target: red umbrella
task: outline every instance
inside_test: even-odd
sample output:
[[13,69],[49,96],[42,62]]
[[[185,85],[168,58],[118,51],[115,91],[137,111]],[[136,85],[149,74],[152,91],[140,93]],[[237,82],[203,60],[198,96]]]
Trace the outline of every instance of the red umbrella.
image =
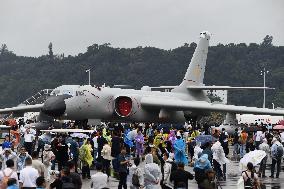
[[277,125],[273,127],[273,129],[280,130],[284,130],[284,125]]

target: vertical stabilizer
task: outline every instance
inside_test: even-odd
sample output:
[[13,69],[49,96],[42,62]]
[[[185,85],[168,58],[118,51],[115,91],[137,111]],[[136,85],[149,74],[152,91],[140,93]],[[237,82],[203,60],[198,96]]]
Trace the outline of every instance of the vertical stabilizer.
[[210,37],[211,34],[209,32],[205,31],[200,33],[200,40],[197,46],[193,55],[190,63],[184,78],[182,82],[179,86],[180,89],[180,87],[185,88],[191,85],[202,85],[203,83],[205,69],[207,56],[209,43]]

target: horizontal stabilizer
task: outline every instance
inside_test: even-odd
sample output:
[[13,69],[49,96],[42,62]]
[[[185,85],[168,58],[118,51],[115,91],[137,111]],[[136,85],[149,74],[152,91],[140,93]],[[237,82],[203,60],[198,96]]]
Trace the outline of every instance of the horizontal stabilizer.
[[263,89],[269,90],[273,90],[276,88],[264,87],[239,87],[223,86],[188,86],[187,89],[192,90],[265,90]]
[[202,101],[186,101],[172,98],[164,99],[156,97],[144,97],[141,99],[141,103],[142,107],[152,109],[164,109],[180,111],[189,111],[194,110],[208,112],[221,112],[242,113],[246,113],[270,115],[279,115],[283,116],[284,114],[284,110],[280,110],[263,108],[252,107],[240,106],[229,105],[219,104],[214,104]]

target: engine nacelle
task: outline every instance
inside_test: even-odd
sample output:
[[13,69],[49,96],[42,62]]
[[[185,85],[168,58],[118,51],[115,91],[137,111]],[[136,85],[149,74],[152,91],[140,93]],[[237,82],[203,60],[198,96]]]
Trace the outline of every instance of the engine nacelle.
[[118,116],[123,117],[128,117],[132,112],[133,107],[133,103],[131,98],[126,96],[120,96],[115,99],[115,111]]

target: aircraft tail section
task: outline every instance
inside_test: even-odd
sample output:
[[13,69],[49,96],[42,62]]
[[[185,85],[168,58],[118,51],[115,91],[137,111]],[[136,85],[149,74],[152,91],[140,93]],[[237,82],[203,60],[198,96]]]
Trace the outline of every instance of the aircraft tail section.
[[183,90],[189,86],[194,86],[203,85],[204,74],[205,70],[207,56],[209,44],[210,37],[211,35],[209,32],[205,31],[200,33],[200,40],[196,48],[186,73],[182,82],[177,88],[173,90],[174,93],[174,91],[178,92],[182,90],[183,88]]

